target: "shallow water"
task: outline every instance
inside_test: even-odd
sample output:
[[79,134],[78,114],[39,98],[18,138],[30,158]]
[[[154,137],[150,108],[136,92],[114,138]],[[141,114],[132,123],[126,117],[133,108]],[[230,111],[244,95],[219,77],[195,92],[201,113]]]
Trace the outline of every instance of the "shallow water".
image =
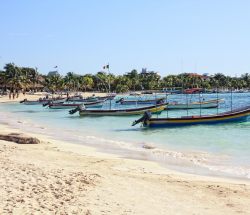
[[[0,110],[1,114],[0,119],[4,123],[8,122],[12,126],[17,127],[25,131],[29,131],[42,133],[72,142],[94,146],[108,152],[118,153],[122,156],[135,158],[156,160],[169,167],[183,171],[201,174],[220,175],[233,177],[250,178],[250,121],[241,123],[214,125],[202,125],[177,128],[168,128],[154,129],[142,128],[139,126],[131,127],[132,122],[141,116],[115,117],[80,117],[76,114],[72,116],[68,114],[68,110],[51,110],[38,105],[25,105],[14,103],[16,104],[0,104]],[[245,105],[250,105],[250,93],[235,93],[231,104],[231,94],[219,94],[218,97],[226,101],[221,104],[219,109],[188,110],[166,111],[157,117],[210,114],[227,111],[233,108],[243,107]],[[169,95],[167,101],[178,101],[182,102],[199,100],[199,96],[195,95],[186,97],[186,95]],[[204,94],[203,99],[217,99],[217,94]],[[142,147],[146,145],[153,147],[155,149],[146,149]],[[119,107],[113,101],[112,107]],[[105,107],[109,107],[108,101]]]

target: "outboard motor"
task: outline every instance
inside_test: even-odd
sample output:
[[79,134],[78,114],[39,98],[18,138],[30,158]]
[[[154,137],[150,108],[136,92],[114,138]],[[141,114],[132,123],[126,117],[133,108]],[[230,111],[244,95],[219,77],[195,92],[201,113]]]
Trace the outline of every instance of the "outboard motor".
[[152,115],[150,111],[147,111],[143,113],[145,114],[140,118],[139,119],[134,121],[132,125],[133,126],[134,126],[139,123],[142,122],[144,125],[146,121],[150,119]]
[[156,105],[159,105],[164,103],[164,99],[160,99],[156,101]]
[[116,103],[122,103],[124,100],[124,98],[122,98],[118,100],[117,99]]
[[43,104],[43,107],[45,107],[51,104],[51,101],[48,102]]
[[27,101],[26,97],[24,100],[20,101],[20,103],[23,103]]
[[48,105],[49,108],[53,105],[53,101],[50,101]]
[[70,110],[69,109],[69,114],[73,115],[75,113],[79,111],[85,110],[85,108],[84,104],[82,104],[78,106],[74,109]]

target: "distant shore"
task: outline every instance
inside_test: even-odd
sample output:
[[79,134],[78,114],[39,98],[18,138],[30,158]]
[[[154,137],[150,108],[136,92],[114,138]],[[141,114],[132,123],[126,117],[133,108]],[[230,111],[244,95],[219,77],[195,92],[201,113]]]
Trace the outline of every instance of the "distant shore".
[[[39,98],[43,98],[49,93],[43,92],[39,92],[32,94],[26,93],[25,95],[21,93],[19,94],[18,98],[12,99],[12,98],[10,99],[8,95],[0,96],[0,103],[13,102],[19,102],[25,99],[30,100],[38,100]],[[94,95],[97,96],[106,96],[107,94],[108,93],[104,93],[86,92],[81,92],[80,94],[85,97],[89,97]],[[68,95],[72,96],[76,94],[75,93],[71,93]],[[54,94],[53,96],[55,97],[59,96],[59,94]],[[66,97],[66,95],[63,95],[63,97]],[[49,95],[51,96],[53,95]]]
[[[166,169],[154,162],[140,160],[124,159],[111,154],[101,153],[92,148],[80,145],[53,140],[45,136],[29,133],[28,136],[35,136],[43,143],[32,145],[22,145],[0,140],[0,162],[1,168],[0,190],[2,194],[0,198],[0,213],[5,214],[9,213],[16,214],[32,213],[43,214],[65,213],[72,214],[170,214],[249,214],[250,197],[250,182],[241,180],[234,180],[201,176],[181,173]],[[1,134],[20,133],[19,130],[11,128],[6,125],[0,125]],[[41,95],[25,95],[29,99],[37,99]],[[0,98],[0,102],[9,102],[7,98]],[[18,98],[22,100],[23,96]]]

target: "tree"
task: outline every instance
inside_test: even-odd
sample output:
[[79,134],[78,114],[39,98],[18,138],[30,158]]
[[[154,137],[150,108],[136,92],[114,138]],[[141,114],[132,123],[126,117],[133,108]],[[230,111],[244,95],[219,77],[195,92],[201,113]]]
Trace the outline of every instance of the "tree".
[[99,91],[100,89],[102,90],[104,89],[107,93],[109,90],[109,82],[108,77],[106,73],[102,71],[98,72],[95,76],[96,85]]
[[121,93],[128,92],[130,88],[129,86],[131,86],[132,81],[126,76],[118,76],[116,79],[115,86],[116,84],[116,88],[115,89],[117,93]]
[[45,80],[45,86],[48,87],[46,88],[52,92],[53,95],[56,91],[61,90],[63,90],[65,86],[65,83],[63,79],[60,75],[51,75],[53,76],[48,76]]
[[125,75],[127,78],[131,80],[131,83],[132,87],[131,85],[130,89],[136,91],[134,90],[139,90],[141,89],[140,82],[140,78],[138,73],[137,70],[133,69],[133,70]]
[[94,82],[91,76],[85,75],[86,76],[81,76],[80,79],[80,86],[84,88],[85,92],[87,89],[92,89],[92,88],[94,84]]
[[221,73],[216,73],[213,78],[217,81],[219,86],[224,89],[227,88],[227,87],[229,84],[227,77],[223,74]]
[[246,73],[241,76],[241,80],[245,81],[243,82],[244,84],[243,88],[244,87],[249,89],[250,87],[250,74],[248,73]]
[[146,90],[156,89],[160,87],[160,82],[161,76],[157,74],[159,73],[157,73],[152,71],[150,72],[146,72],[140,73],[140,82],[142,83],[142,87]]
[[6,93],[7,87],[7,79],[6,72],[4,71],[0,71],[0,84],[2,88],[2,95],[5,91]]
[[72,72],[68,72],[64,78],[65,84],[68,91],[72,91],[70,90],[76,91],[77,87],[78,89],[79,84],[78,77],[80,77]]
[[[25,75],[24,75],[19,67],[15,66],[15,64],[13,63],[8,63],[10,64],[6,64],[4,68],[5,69],[6,81],[6,82],[9,86],[9,87],[13,93],[17,92],[16,91],[21,89],[23,85],[23,80],[25,79]],[[13,96],[13,98],[15,98],[14,94]]]

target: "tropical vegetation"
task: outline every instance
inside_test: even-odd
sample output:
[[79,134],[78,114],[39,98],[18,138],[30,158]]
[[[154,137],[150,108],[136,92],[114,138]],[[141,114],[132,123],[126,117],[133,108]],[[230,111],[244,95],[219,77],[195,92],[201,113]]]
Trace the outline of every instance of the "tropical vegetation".
[[22,67],[17,66],[13,63],[8,63],[0,73],[0,85],[2,92],[11,91],[9,92],[24,91],[22,92],[31,91],[38,91],[38,90],[54,92],[61,91],[91,91],[114,92],[120,93],[121,92],[148,90],[176,89],[200,88],[209,90],[220,89],[224,90],[231,89],[250,89],[250,74],[246,73],[238,77],[233,77],[227,76],[221,73],[218,73],[212,76],[200,75],[192,73],[184,73],[176,75],[169,75],[162,77],[156,72],[152,71],[148,72],[139,72],[135,69],[123,75],[116,75],[101,71],[95,74],[89,74],[79,75],[73,72],[68,72],[64,77],[57,72],[53,72],[52,74],[45,75],[39,74],[36,68]]

